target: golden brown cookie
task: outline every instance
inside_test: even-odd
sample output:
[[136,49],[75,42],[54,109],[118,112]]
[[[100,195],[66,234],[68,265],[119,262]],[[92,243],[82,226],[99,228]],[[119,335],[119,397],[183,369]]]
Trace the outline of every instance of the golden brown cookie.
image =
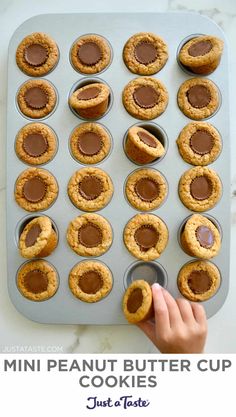
[[206,167],[197,166],[186,171],[182,176],[179,183],[179,195],[182,202],[185,206],[191,210],[199,212],[205,211],[210,209],[215,206],[221,197],[222,191],[222,187],[220,179],[215,171]]
[[67,239],[68,243],[74,252],[81,256],[99,256],[103,254],[108,250],[112,243],[113,236],[111,227],[109,223],[105,218],[100,215],[91,213],[86,213],[86,214],[76,217],[70,224],[67,231]]
[[206,217],[199,214],[194,214],[189,218],[185,224],[180,237],[182,246],[186,253],[192,256],[204,259],[209,259],[216,256],[218,254],[221,247],[221,236],[219,231],[215,224]]
[[106,112],[108,108],[110,93],[109,87],[105,84],[100,82],[98,83],[91,83],[79,88],[70,96],[69,100],[69,104],[76,112],[79,116],[85,119],[96,119],[102,117]]
[[22,232],[20,236],[19,243],[19,248],[21,256],[30,259],[36,257],[47,257],[53,252],[56,247],[58,243],[58,237],[56,232],[53,227],[51,219],[45,216],[41,216],[35,218],[27,223]]
[[84,164],[94,164],[102,161],[109,154],[111,147],[111,140],[110,135],[106,129],[101,125],[97,123],[82,123],[74,129],[70,138],[70,145],[71,151],[74,157],[80,162]]
[[51,71],[56,65],[58,61],[59,55],[58,48],[55,42],[51,37],[44,33],[39,32],[35,32],[27,36],[22,40],[17,49],[16,54],[16,61],[19,68],[26,74],[32,76],[41,76],[45,75]]
[[204,301],[210,298],[215,294],[219,287],[221,282],[221,278],[220,273],[218,269],[213,263],[205,261],[196,261],[185,264],[179,272],[177,281],[179,290],[183,296],[192,301]]
[[159,207],[163,202],[167,196],[168,188],[166,181],[162,174],[156,170],[148,168],[149,169],[140,169],[133,172],[128,178],[125,189],[127,198],[131,205],[137,209],[142,211],[146,211],[153,210]]
[[16,139],[15,148],[17,156],[24,162],[31,165],[38,165],[46,163],[52,160],[57,150],[57,141],[56,136],[52,129],[46,125],[41,123],[30,123],[22,128],[18,133]]
[[110,64],[111,58],[111,50],[109,45],[107,41],[102,36],[98,35],[91,34],[89,35],[85,35],[76,40],[72,47],[71,52],[71,60],[72,64],[76,70],[82,73],[89,74],[93,74],[98,73],[102,71]]
[[139,126],[133,126],[129,128],[125,142],[125,151],[128,157],[136,163],[141,164],[147,164],[152,162],[164,155],[165,149],[162,144],[157,137],[152,134],[147,130]]
[[167,106],[168,102],[168,93],[166,88],[163,83],[159,80],[155,78],[151,77],[140,77],[130,81],[126,86],[123,91],[123,104],[129,114],[138,119],[144,120],[148,120],[153,119],[157,117],[164,112]]
[[69,277],[69,286],[71,291],[75,296],[81,300],[89,303],[98,302],[109,294],[112,288],[113,281],[111,272],[108,267],[104,264],[98,261],[83,261],[74,266],[74,267],[71,271]]
[[59,281],[57,273],[55,269],[47,262],[43,260],[34,260],[26,263],[22,265],[17,274],[17,285],[19,290],[23,296],[33,301],[42,301],[46,300],[50,298],[55,294],[57,290],[59,285]]
[[222,148],[222,144],[221,137],[219,133],[211,124],[204,122],[193,122],[185,126],[182,131],[181,131],[177,140],[178,149],[180,154],[185,161],[193,165],[197,165],[204,166],[209,164],[215,161],[219,155]]
[[142,280],[136,280],[128,287],[124,295],[123,300],[123,311],[126,318],[130,323],[136,323],[150,319],[154,315],[152,294],[152,290],[150,286],[146,281]]
[[56,180],[52,174],[48,171],[44,169],[38,168],[29,168],[21,173],[17,179],[15,185],[15,199],[19,206],[28,211],[33,212],[47,209],[53,204],[57,197],[58,193],[58,185]]
[[56,91],[50,82],[44,79],[32,79],[25,82],[20,88],[18,92],[17,99],[18,104],[21,111],[24,115],[33,119],[37,119],[42,118],[46,116],[52,112],[55,107],[57,99]]
[[213,72],[219,65],[224,45],[222,40],[213,36],[205,35],[203,36],[198,36],[193,38],[184,44],[180,51],[179,55],[179,59],[182,64],[188,69],[197,74],[202,74],[207,75]]
[[132,72],[136,74],[143,75],[151,75],[156,73],[162,69],[166,63],[168,58],[168,49],[166,44],[162,38],[153,33],[147,32],[141,32],[136,34],[129,38],[124,47],[123,52],[123,58],[126,65],[128,69]]
[[96,211],[101,209],[107,205],[111,199],[113,192],[113,185],[111,179],[108,174],[104,171],[98,168],[94,167],[90,167],[86,168],[83,168],[75,172],[72,176],[68,184],[68,194],[71,200],[76,207],[84,211]]
[[218,90],[216,86],[211,80],[203,78],[193,78],[185,81],[180,87],[178,93],[178,103],[179,107],[184,114],[188,117],[192,119],[201,120],[210,117],[217,109],[219,105],[219,95]]
[[127,248],[132,255],[139,259],[146,261],[150,261],[155,259],[159,257],[164,250],[167,244],[168,240],[168,231],[167,227],[163,221],[157,216],[153,214],[136,214],[127,224],[124,231],[124,241]]

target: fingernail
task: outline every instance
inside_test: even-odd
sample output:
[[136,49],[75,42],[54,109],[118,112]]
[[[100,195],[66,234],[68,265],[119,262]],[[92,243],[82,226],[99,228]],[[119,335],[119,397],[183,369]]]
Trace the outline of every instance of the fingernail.
[[152,288],[157,289],[161,289],[161,287],[159,283],[154,283],[152,286]]

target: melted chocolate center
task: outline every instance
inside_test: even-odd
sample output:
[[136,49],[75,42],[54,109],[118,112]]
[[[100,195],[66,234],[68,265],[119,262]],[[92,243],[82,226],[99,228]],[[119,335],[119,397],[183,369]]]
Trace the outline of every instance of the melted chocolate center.
[[103,280],[101,275],[96,271],[91,270],[84,273],[83,274],[79,279],[79,286],[84,293],[89,294],[93,294],[97,293],[102,287],[103,285]]
[[26,235],[25,239],[25,243],[26,247],[30,247],[34,245],[35,244],[37,240],[40,235],[41,231],[42,231],[40,225],[36,223],[31,227]]
[[136,312],[141,306],[143,302],[143,297],[142,290],[139,288],[135,288],[130,294],[127,301],[127,308],[130,313],[136,313]]
[[147,202],[151,202],[156,199],[159,195],[159,185],[153,179],[149,178],[142,178],[136,182],[134,189],[135,188],[136,193],[140,199]]
[[196,237],[200,245],[204,248],[209,249],[213,246],[215,241],[213,231],[212,233],[211,229],[205,226],[199,226],[196,230]]
[[153,87],[149,86],[139,86],[141,87],[137,87],[133,94],[133,97],[136,104],[140,107],[145,109],[152,108],[158,103],[159,95],[155,89]]
[[202,270],[193,270],[190,274],[188,278],[188,285],[191,290],[194,294],[203,294],[208,291],[211,287],[212,283],[212,279],[211,278],[207,272]]
[[24,286],[27,291],[30,292],[34,294],[38,294],[43,292],[47,290],[48,286],[48,281],[47,274],[40,270],[32,270],[27,273],[24,278]]

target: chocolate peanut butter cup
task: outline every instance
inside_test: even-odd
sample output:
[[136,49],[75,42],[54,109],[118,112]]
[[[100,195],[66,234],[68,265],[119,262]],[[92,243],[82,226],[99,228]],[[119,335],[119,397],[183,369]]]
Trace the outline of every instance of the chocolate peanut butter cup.
[[86,213],[86,214],[76,217],[70,224],[67,231],[67,241],[70,246],[78,255],[83,256],[99,256],[106,252],[109,248],[112,242],[112,230],[110,225],[106,219],[99,215],[90,213]]
[[81,117],[85,119],[96,119],[102,117],[106,112],[108,108],[110,95],[110,88],[105,84],[101,82],[97,83],[91,83],[79,88],[72,93],[69,99],[69,104],[72,109]]
[[179,195],[181,200],[185,206],[191,210],[199,212],[211,209],[218,202],[221,197],[222,189],[221,181],[216,172],[206,167],[198,166],[185,172],[182,176],[179,182]]
[[112,197],[113,193],[113,185],[111,179],[106,172],[98,168],[94,168],[90,167],[81,169],[75,172],[71,178],[68,184],[68,194],[73,204],[80,209],[86,211],[95,211],[100,209],[106,206],[109,202]]
[[139,77],[129,82],[123,91],[123,102],[124,106],[129,113],[134,117],[145,120],[149,120],[157,117],[164,112],[167,106],[168,102],[168,93],[163,83],[155,78],[149,77]]
[[156,246],[157,243],[159,238],[159,233],[155,228],[150,225],[147,224],[142,226],[135,231],[134,238],[136,242],[139,246],[141,251],[146,251]]
[[160,172],[153,169],[147,168],[149,169],[140,169],[135,171],[129,176],[125,187],[126,195],[130,204],[134,207],[139,210],[145,211],[149,211],[158,208],[164,201],[167,195],[168,187],[165,179]]
[[221,280],[220,273],[217,267],[213,263],[205,261],[195,261],[184,265],[179,272],[177,281],[179,289],[182,295],[186,298],[192,301],[203,301],[207,300],[213,296],[219,288]]
[[51,71],[56,65],[58,61],[59,55],[58,47],[53,39],[49,36],[44,33],[37,32],[25,37],[19,45],[16,52],[16,61],[18,66],[22,71],[28,75],[33,76],[41,76],[45,75]]
[[125,151],[127,155],[132,161],[142,165],[152,162],[161,157],[165,154],[165,149],[159,139],[147,130],[139,126],[132,126],[128,131],[126,137],[124,147],[125,145]]
[[183,159],[187,162],[194,165],[199,165],[204,166],[209,164],[215,161],[221,152],[222,146],[221,138],[219,133],[211,124],[203,122],[193,122],[185,126],[178,136],[177,143],[179,151]]
[[47,262],[43,260],[36,260],[25,263],[19,270],[17,274],[17,285],[19,290],[23,296],[33,301],[43,301],[48,299],[52,297],[56,292],[58,288],[59,282],[56,270]]
[[72,47],[71,52],[71,60],[72,64],[76,70],[82,73],[89,74],[93,74],[98,73],[104,70],[110,64],[111,58],[111,49],[106,39],[99,35],[84,35],[75,41]]
[[47,150],[48,148],[48,144],[45,138],[42,134],[38,133],[31,133],[23,139],[23,143],[22,145],[24,150],[29,156],[34,157],[39,157],[43,155]]
[[163,39],[153,33],[143,32],[142,33],[138,33],[129,38],[124,47],[123,52],[123,58],[126,65],[129,70],[134,73],[141,75],[151,75],[156,73],[162,69],[166,63],[168,58],[168,49],[166,44]]
[[203,215],[195,214],[188,218],[181,231],[180,239],[182,247],[185,252],[191,256],[198,257],[204,259],[209,259],[216,256],[220,250],[221,244],[221,237],[220,232],[217,227],[210,219]]
[[56,231],[52,223],[51,219],[45,216],[40,216],[33,219],[26,224],[23,230],[20,235],[19,242],[19,249],[21,256],[30,259],[36,257],[45,257],[50,255],[54,250],[57,246],[58,242],[58,236]]
[[223,41],[217,37],[209,36],[199,36],[191,39],[184,44],[179,53],[179,60],[184,67],[194,73],[198,74],[202,74],[206,75],[212,73],[218,66],[220,62],[221,57],[223,50]]
[[39,79],[35,80],[30,80],[24,83],[20,88],[18,92],[17,99],[18,104],[21,111],[24,115],[33,119],[43,118],[53,111],[54,107],[55,108],[57,96],[54,87],[49,82],[43,79]]
[[80,152],[84,155],[88,156],[92,156],[97,155],[100,151],[102,147],[102,142],[101,135],[100,137],[97,133],[91,132],[86,132],[82,134],[81,134],[79,138],[78,144],[78,148]]
[[130,323],[136,323],[150,319],[154,315],[152,295],[152,291],[150,285],[146,281],[142,280],[136,280],[128,287],[124,295],[123,300],[123,311],[126,318]]

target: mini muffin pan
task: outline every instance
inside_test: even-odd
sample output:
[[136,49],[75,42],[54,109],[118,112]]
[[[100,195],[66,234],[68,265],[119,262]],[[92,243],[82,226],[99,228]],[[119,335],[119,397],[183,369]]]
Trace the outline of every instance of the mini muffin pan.
[[[183,70],[176,59],[178,49],[183,41],[200,34],[209,34],[217,36],[224,40],[224,52],[219,67],[208,77],[216,84],[221,95],[221,104],[219,109],[208,121],[215,126],[222,136],[223,148],[221,154],[215,162],[210,165],[220,176],[223,186],[223,196],[216,206],[208,214],[218,222],[223,233],[222,247],[219,255],[212,260],[219,269],[222,277],[221,285],[216,295],[203,303],[208,317],[214,315],[222,306],[226,298],[229,285],[230,221],[230,178],[229,97],[227,43],[221,29],[209,19],[199,14],[182,13],[96,14],[56,14],[36,16],[26,21],[15,32],[9,45],[7,132],[7,226],[8,286],[11,299],[18,311],[32,320],[44,323],[87,324],[127,324],[122,311],[122,300],[125,289],[134,279],[147,279],[148,283],[158,282],[167,288],[175,298],[180,296],[177,285],[178,272],[186,262],[194,260],[183,251],[178,240],[178,230],[191,212],[181,202],[178,196],[178,183],[182,173],[192,167],[179,156],[176,140],[181,130],[191,121],[179,109],[177,103],[177,93],[181,84],[191,77],[199,77]],[[67,194],[67,184],[73,173],[84,166],[76,161],[70,153],[69,144],[70,135],[77,125],[83,122],[76,113],[72,112],[68,104],[69,95],[78,85],[96,81],[100,79],[110,86],[112,92],[108,112],[98,121],[111,133],[113,145],[110,153],[98,166],[109,174],[114,186],[114,194],[109,204],[98,212],[111,223],[113,231],[113,242],[108,252],[96,259],[106,264],[113,274],[113,287],[109,295],[100,301],[92,304],[83,302],[73,296],[68,285],[69,273],[74,265],[86,258],[76,255],[67,244],[66,233],[69,222],[82,213],[71,202]],[[18,206],[14,199],[15,182],[20,173],[26,169],[26,165],[19,160],[14,150],[15,137],[20,129],[28,123],[29,119],[19,112],[16,96],[20,86],[30,78],[17,67],[15,57],[17,47],[23,38],[33,32],[45,32],[56,41],[60,54],[59,62],[53,70],[43,78],[51,82],[57,91],[57,104],[53,112],[45,118],[30,121],[45,123],[54,130],[58,138],[58,150],[53,160],[48,163],[45,168],[52,172],[58,182],[59,194],[54,204],[44,212],[28,213]],[[135,124],[144,126],[152,132],[157,131],[161,132],[166,151],[165,157],[142,168],[153,167],[165,176],[168,186],[168,196],[162,205],[151,213],[158,215],[167,225],[169,232],[169,241],[165,250],[156,261],[148,262],[139,261],[130,254],[123,243],[123,233],[125,225],[138,212],[130,205],[125,197],[124,185],[131,172],[140,167],[133,163],[124,153],[123,144],[127,129]],[[162,37],[168,45],[169,58],[165,66],[154,76],[165,84],[169,94],[169,103],[164,113],[155,120],[142,122],[129,115],[122,104],[122,92],[127,83],[136,77],[125,65],[122,58],[123,47],[128,39],[137,32],[153,32]],[[16,277],[18,269],[25,261],[20,255],[17,246],[19,234],[27,220],[45,214],[53,220],[55,229],[59,231],[59,244],[55,250],[46,260],[52,264],[58,272],[60,285],[55,295],[50,299],[40,303],[30,301],[22,296],[16,285]],[[99,74],[91,76],[78,73],[70,63],[70,50],[76,39],[83,35],[97,33],[107,39],[112,49],[112,60],[109,66]]]

